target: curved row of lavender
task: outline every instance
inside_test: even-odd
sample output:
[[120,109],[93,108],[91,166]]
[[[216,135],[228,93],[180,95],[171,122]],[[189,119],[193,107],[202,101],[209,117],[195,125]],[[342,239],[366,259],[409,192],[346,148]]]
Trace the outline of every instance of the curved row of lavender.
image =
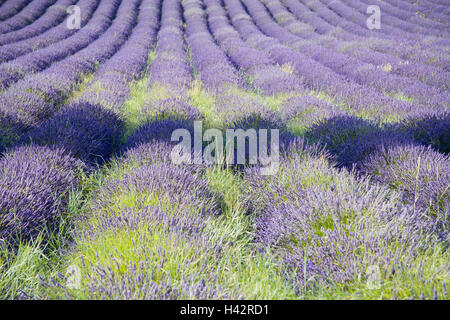
[[[111,1],[40,0],[34,1],[6,1],[0,5],[0,204],[0,240],[8,242],[12,251],[18,243],[57,232],[59,224],[67,213],[70,197],[101,165],[109,168],[80,222],[68,259],[75,261],[83,272],[82,293],[64,287],[56,296],[117,299],[233,298],[246,296],[242,286],[222,287],[214,263],[218,263],[231,243],[217,237],[212,226],[216,218],[224,214],[221,195],[215,192],[206,176],[210,166],[177,166],[169,159],[174,143],[169,140],[174,129],[184,128],[193,133],[195,119],[210,127],[280,129],[281,157],[280,169],[275,176],[261,176],[258,166],[225,168],[242,181],[243,206],[251,224],[255,250],[270,250],[286,281],[298,296],[351,287],[354,293],[369,281],[371,268],[376,267],[385,281],[393,284],[406,279],[404,291],[416,296],[446,297],[445,279],[432,278],[417,293],[412,279],[429,277],[433,267],[425,263],[438,251],[439,260],[449,256],[443,247],[449,241],[450,117],[448,110],[449,95],[448,6],[430,0],[413,5],[406,0],[376,1],[383,13],[382,30],[369,30],[366,26],[368,0],[320,1],[286,0],[153,0]],[[81,30],[69,30],[65,23],[65,8],[74,3],[82,8]],[[143,94],[149,96],[130,117],[128,107],[136,82],[148,79]],[[133,252],[119,252],[133,242]],[[106,242],[108,249],[93,253]],[[402,291],[389,287],[393,296]],[[427,15],[416,15],[418,8]]]

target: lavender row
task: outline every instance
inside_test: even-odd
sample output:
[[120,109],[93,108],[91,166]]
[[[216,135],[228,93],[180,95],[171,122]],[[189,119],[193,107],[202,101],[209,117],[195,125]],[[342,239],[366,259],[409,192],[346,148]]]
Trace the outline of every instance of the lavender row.
[[303,78],[304,82],[311,88],[318,91],[324,90],[337,101],[348,106],[352,112],[359,113],[361,112],[380,117],[384,114],[397,114],[403,117],[413,112],[421,113],[421,109],[408,103],[384,96],[370,87],[360,85],[347,79],[299,52],[282,45],[275,39],[264,36],[254,24],[251,19],[246,13],[242,4],[234,0],[225,0],[232,23],[248,43],[267,52],[279,65],[290,64],[296,73]]
[[[277,177],[263,177],[255,170],[247,172],[246,179],[249,203],[248,207],[256,216],[256,240],[263,248],[272,247],[280,264],[290,271],[298,270],[296,279],[291,280],[301,294],[324,287],[330,288],[345,285],[356,286],[361,276],[365,283],[371,269],[375,265],[388,280],[397,277],[415,278],[417,273],[409,273],[410,268],[417,267],[421,262],[425,248],[439,246],[439,221],[428,216],[423,211],[403,203],[401,194],[381,185],[373,184],[367,179],[357,179],[345,170],[338,171],[329,166],[327,155],[317,149],[306,147],[300,142],[291,156],[283,160]],[[407,294],[417,297],[420,293],[408,291],[408,287]],[[440,277],[438,277],[429,284],[430,289]]]
[[395,46],[389,43],[377,42],[373,42],[369,41],[369,46],[376,50],[380,52],[386,53],[393,54],[405,60],[418,63],[431,65],[444,70],[447,72],[450,72],[450,57],[448,54],[425,49],[423,50],[418,50],[410,46],[401,45]]
[[61,22],[67,16],[66,9],[71,5],[72,5],[79,0],[58,0],[54,5],[50,7],[35,21],[31,24],[18,30],[11,32],[7,34],[0,34],[0,45],[5,45],[10,43],[15,42],[36,36],[43,33],[49,29],[55,26]]
[[0,21],[4,21],[12,17],[18,13],[26,6],[32,1],[30,0],[9,0],[4,3],[0,8]]
[[[28,124],[35,125],[52,115],[57,109],[59,104],[68,97],[77,84],[81,79],[82,75],[93,72],[97,66],[111,57],[121,46],[124,43],[131,32],[134,25],[133,17],[138,6],[141,0],[135,0],[120,3],[117,15],[112,25],[99,39],[92,43],[84,49],[64,60],[54,64],[49,68],[40,73],[34,74],[27,77],[8,89],[0,98],[2,111]],[[113,2],[101,2],[109,5],[116,6],[119,1]]]
[[[105,299],[129,298],[136,299],[173,299],[188,298],[201,299],[216,298],[225,295],[214,282],[213,267],[210,272],[202,255],[210,257],[217,256],[221,249],[220,243],[210,241],[211,236],[207,228],[208,220],[220,213],[218,199],[203,176],[203,166],[175,166],[171,160],[172,147],[171,135],[174,130],[180,128],[193,130],[192,121],[185,119],[184,109],[179,107],[180,99],[170,99],[155,102],[166,106],[158,117],[144,123],[127,141],[123,148],[124,152],[120,162],[121,169],[128,173],[117,177],[111,176],[100,189],[93,205],[95,217],[78,238],[78,243],[92,242],[111,232],[123,232],[130,234],[142,229],[146,235],[148,230],[159,235],[157,242],[147,237],[140,238],[138,250],[152,251],[152,247],[165,249],[158,250],[157,257],[168,257],[167,263],[171,263],[171,248],[179,252],[180,248],[189,248],[189,256],[174,274],[158,276],[164,265],[145,258],[139,258],[139,267],[137,262],[122,265],[124,272],[118,277],[110,267],[111,259],[93,262],[96,268],[91,272],[85,288],[89,297],[97,297]],[[159,36],[165,33],[172,23],[177,26],[179,19],[179,2],[164,0],[162,8],[162,26]],[[111,216],[110,210],[114,205],[116,198],[129,195],[142,199],[122,208]],[[176,117],[165,118],[171,106]],[[182,270],[197,270],[197,273],[186,276]],[[149,278],[144,275],[152,270],[155,276]],[[155,195],[158,195],[158,202],[149,202]],[[172,45],[179,51],[179,43]]]
[[207,27],[203,10],[198,8],[198,0],[189,0],[183,2],[184,16],[186,23],[186,30],[187,42],[191,51],[194,66],[200,76],[201,81],[209,89],[220,89],[226,86],[232,85],[245,86],[244,80],[238,75],[237,71],[233,66],[224,52],[216,44]]
[[181,4],[175,0],[164,0],[162,4],[161,27],[158,33],[158,39],[156,49],[156,57],[151,64],[149,68],[149,72],[150,76],[148,84],[149,88],[156,84],[161,84],[169,87],[175,91],[178,95],[182,96],[184,91],[188,89],[193,79],[191,68],[187,53],[187,47],[185,42],[183,30],[182,9]]
[[[274,60],[268,57],[266,53],[262,52],[251,47],[241,39],[236,30],[234,30],[228,21],[225,10],[220,5],[220,1],[216,0],[205,1],[208,17],[209,27],[215,38],[236,65],[251,78],[250,82],[256,89],[261,91],[267,95],[271,95],[286,92],[303,90],[302,84],[300,79],[285,71],[281,67],[277,66]],[[199,10],[202,7],[198,6]]]
[[156,32],[159,23],[158,21],[160,0],[143,0],[140,6],[139,13],[137,20],[138,22],[131,35],[117,53],[111,58],[100,66],[96,72],[94,78],[78,100],[102,105],[109,108],[117,109],[121,107],[129,94],[129,82],[140,78],[146,66],[149,53],[156,39]]
[[[327,33],[331,33],[332,36],[346,41],[362,41],[367,39],[367,38],[375,36],[370,29],[353,24],[354,23],[343,18],[318,1],[313,2],[309,2],[305,4],[303,2],[291,0],[282,0],[281,2],[300,20],[305,20],[318,32],[322,34]],[[271,2],[271,5],[281,5],[277,2]],[[415,44],[415,42],[407,42],[408,43]],[[282,17],[286,17],[285,13]]]
[[[124,124],[115,113],[104,108],[111,107],[115,102],[118,109],[128,95],[128,81],[139,77],[145,67],[149,51],[154,39],[159,7],[157,0],[145,0],[140,4],[138,23],[125,44],[113,57],[100,66],[92,83],[88,88],[85,94],[80,98],[81,102],[75,103],[65,107],[54,116],[29,132],[22,140],[29,140],[36,144],[50,146],[56,146],[69,151],[71,155],[81,160],[88,166],[95,166],[106,161],[117,148],[121,138]],[[119,9],[124,13],[123,20],[136,21],[137,6],[132,4]],[[98,89],[100,85],[105,87],[100,88],[101,97],[90,89]],[[110,96],[105,95],[103,90],[110,90]],[[128,18],[126,14],[128,10],[132,13]],[[108,86],[107,80],[112,82],[112,86]],[[118,33],[117,29],[111,32]],[[132,55],[136,59],[131,59]]]
[[272,14],[275,20],[282,26],[287,29],[292,33],[296,34],[305,40],[309,40],[314,38],[318,36],[318,33],[315,32],[315,28],[307,23],[305,23],[300,19],[296,19],[296,17],[286,9],[284,5],[279,1],[263,1],[264,6],[268,8]]
[[411,78],[422,82],[427,85],[436,87],[440,91],[444,91],[449,89],[450,77],[450,72],[430,65],[419,62],[410,62],[394,56],[388,53],[383,53],[368,49],[363,46],[355,46],[342,44],[342,50],[353,57],[365,62],[372,64],[388,72],[399,76]]
[[[330,46],[334,49],[333,45],[337,46],[339,43],[336,41],[334,41],[328,37],[323,37],[323,39],[318,38],[314,32],[303,30],[296,26],[295,16],[290,13],[284,6],[277,1],[263,1],[269,9],[273,16],[281,25],[289,30],[293,33],[305,39],[312,39],[317,38],[317,42],[318,41],[323,42],[324,45]],[[366,45],[365,39],[358,37],[347,37],[347,33],[337,33],[337,37],[340,39],[352,41],[348,45],[355,46],[354,40],[361,42],[360,46]],[[264,12],[261,6],[261,15],[264,16]],[[295,5],[302,6],[299,2]],[[416,45],[414,41],[411,45]],[[306,7],[301,8],[308,10]],[[290,38],[286,38],[287,41]],[[346,45],[343,42],[342,45]]]
[[[82,263],[80,267],[87,275],[81,289],[85,296],[92,298],[111,299],[166,299],[189,298],[214,298],[218,296],[218,287],[204,284],[214,281],[213,271],[205,271],[206,261],[199,261],[203,256],[212,257],[220,252],[220,245],[211,241],[206,227],[209,219],[218,214],[220,206],[215,195],[202,175],[202,168],[180,167],[173,164],[170,157],[173,145],[170,141],[173,130],[180,128],[192,128],[192,122],[177,118],[156,118],[145,123],[131,136],[123,147],[124,153],[119,162],[120,174],[109,175],[96,194],[91,207],[92,212],[84,228],[77,233],[75,250],[80,255],[82,260],[89,259],[89,264]],[[136,241],[135,252],[142,252],[135,261],[120,261],[121,274],[116,273],[117,262],[108,255],[106,259],[90,260],[85,249],[86,242],[94,246],[101,245],[101,241],[113,233],[118,241]],[[188,259],[184,259],[174,274],[161,273],[167,263],[171,263],[172,250],[179,251],[187,247],[190,253]],[[164,0],[162,8],[162,31],[168,27],[166,22],[171,21],[176,24],[177,20],[169,18],[178,16],[176,9],[177,2]],[[113,210],[118,200],[124,197],[132,197],[137,200]],[[185,269],[198,270],[199,275],[195,274],[185,275]],[[114,250],[118,248],[115,243],[109,242],[108,247]],[[164,262],[157,262],[165,257],[169,258]],[[142,237],[134,238],[135,234],[142,234]],[[70,290],[66,290],[68,297],[72,294]],[[151,201],[157,194],[158,201]]]
[[149,75],[148,90],[159,90],[160,85],[171,94],[172,98],[154,98],[141,108],[139,117],[143,123],[128,141],[124,149],[128,149],[145,142],[156,140],[169,140],[173,131],[179,128],[184,128],[192,131],[193,125],[193,120],[198,120],[204,118],[198,109],[186,102],[187,98],[187,92],[193,80],[192,72],[183,31],[182,8],[181,4],[175,0],[164,0],[162,4],[161,22],[156,49],[156,57],[149,67]]
[[[430,41],[426,42],[422,42],[421,36],[416,39],[408,39],[402,36],[402,31],[399,35],[394,35],[390,33],[389,35],[385,34],[383,28],[380,30],[369,30],[366,25],[362,23],[362,18],[359,24],[352,22],[354,27],[354,31],[359,30],[359,32],[362,32],[361,36],[379,38],[379,40],[386,40],[394,43],[395,44],[401,43],[403,45],[417,45],[426,46],[429,42],[428,46],[432,46],[434,50],[437,50],[444,54],[446,52],[440,48],[439,43],[441,41],[447,41],[444,39],[434,37],[430,37]],[[339,21],[346,23],[348,20],[347,18],[342,16],[336,12],[330,7],[320,1],[308,2],[304,0],[300,0],[305,6],[310,8],[317,12],[323,18],[331,23],[335,25],[339,25]],[[342,3],[337,5],[343,5]]]
[[291,18],[292,15],[296,17],[298,21],[303,21],[313,27],[315,31],[320,34],[328,34],[332,35],[338,39],[348,41],[354,41],[358,40],[363,39],[361,36],[347,31],[345,29],[342,22],[337,26],[332,25],[328,21],[323,19],[319,14],[312,11],[308,7],[304,5],[300,2],[296,0],[281,0],[281,3],[293,14],[289,15],[283,14],[283,16],[286,16],[286,27],[290,25],[295,23],[295,20]]
[[33,1],[19,13],[13,17],[5,21],[0,22],[0,34],[4,34],[24,27],[35,21],[38,18],[52,5],[54,4],[56,0],[36,0]]
[[[4,63],[11,60],[15,59],[28,53],[35,54],[38,50],[53,44],[64,41],[64,39],[69,38],[79,30],[75,29],[70,29],[68,28],[65,20],[58,25],[43,33],[28,39],[28,38],[17,42],[8,44],[0,48],[0,63]],[[84,27],[91,17],[100,2],[98,1],[86,1],[80,0],[79,4],[81,11],[81,27]]]
[[[97,194],[92,205],[93,215],[89,217],[87,226],[76,235],[76,251],[86,263],[80,263],[80,269],[86,271],[86,277],[81,285],[84,295],[90,298],[113,299],[204,299],[217,297],[219,288],[210,285],[214,280],[213,271],[208,265],[211,257],[218,257],[222,246],[211,241],[207,226],[209,219],[219,214],[219,204],[216,196],[200,173],[194,173],[185,167],[178,167],[170,163],[170,146],[163,142],[148,142],[128,151],[121,162],[122,170],[126,170],[127,174],[109,176]],[[132,255],[137,254],[133,260],[119,262],[106,252],[105,259],[89,257],[84,244],[99,245],[113,233],[117,241],[107,243],[112,252],[118,249],[122,241],[131,241],[135,244]],[[114,210],[115,204],[121,197],[132,197],[138,200]],[[181,264],[173,260],[174,256],[178,256],[180,252],[189,252]],[[168,273],[163,271],[167,266],[175,272]],[[155,202],[150,201],[157,195],[159,200]],[[189,274],[184,273],[189,269]],[[71,291],[67,290],[70,297]],[[121,269],[119,273],[117,267]]]
[[278,39],[283,43],[296,48],[316,61],[323,64],[338,73],[346,76],[363,85],[373,86],[382,92],[385,92],[393,94],[402,93],[409,97],[413,97],[419,102],[424,105],[434,108],[443,106],[447,104],[450,98],[448,92],[440,92],[437,88],[431,87],[414,80],[394,75],[389,73],[370,64],[363,63],[355,59],[338,52],[310,43],[306,43],[299,38],[293,35],[284,33],[284,29],[274,22],[262,4],[256,1],[246,0],[244,2],[254,19],[259,28],[268,35]]
[[[41,71],[48,67],[52,64],[63,59],[72,54],[84,48],[90,43],[99,37],[111,24],[116,12],[118,3],[116,2],[110,2],[106,3],[101,3],[90,20],[83,29],[62,41],[56,43],[42,49],[34,51],[19,57],[12,61],[0,65],[0,88],[5,89],[11,84],[23,78],[30,73]],[[8,52],[9,45],[2,48]],[[63,30],[68,30],[64,25]],[[87,14],[92,13],[88,9]],[[92,8],[95,9],[95,2]],[[27,51],[31,48],[27,47]]]

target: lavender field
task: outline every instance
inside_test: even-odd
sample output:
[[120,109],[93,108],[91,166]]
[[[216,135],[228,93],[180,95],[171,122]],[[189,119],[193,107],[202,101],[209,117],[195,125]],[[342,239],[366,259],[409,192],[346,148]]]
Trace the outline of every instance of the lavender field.
[[439,299],[448,300],[450,287],[450,0],[0,0],[0,299]]

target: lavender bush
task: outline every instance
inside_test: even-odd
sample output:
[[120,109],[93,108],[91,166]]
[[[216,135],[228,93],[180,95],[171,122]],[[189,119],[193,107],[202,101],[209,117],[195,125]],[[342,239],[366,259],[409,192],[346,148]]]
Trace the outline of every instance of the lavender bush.
[[85,103],[81,103],[65,107],[54,116],[37,128],[33,128],[23,140],[29,142],[44,146],[54,146],[62,148],[70,152],[72,156],[81,160],[88,164],[93,165],[100,164],[108,160],[111,155],[118,146],[124,127],[123,121],[116,116],[113,112],[105,109],[98,105],[93,105]]
[[364,172],[371,175],[375,180],[389,185],[394,189],[402,192],[407,202],[421,208],[430,210],[432,214],[444,214],[443,219],[448,220],[447,216],[450,209],[449,173],[450,165],[450,160],[448,155],[446,156],[423,146],[409,145],[403,146],[396,146],[384,148],[364,161],[362,167]]
[[[272,246],[283,263],[288,269],[296,270],[297,276],[295,280],[300,295],[308,291],[347,285],[357,287],[368,280],[368,268],[375,265],[380,271],[380,279],[386,282],[391,280],[397,270],[408,270],[417,258],[430,246],[437,245],[438,223],[420,210],[411,206],[402,205],[400,194],[391,191],[385,186],[371,184],[368,179],[358,180],[345,170],[339,171],[330,167],[326,155],[316,149],[303,147],[284,160],[279,173],[276,177],[261,177],[256,169],[247,172],[246,179],[252,193],[248,195],[250,209],[255,215],[256,241],[263,246]],[[425,239],[435,234],[431,244]]]
[[28,239],[47,229],[51,230],[57,225],[63,216],[69,193],[77,184],[77,173],[83,168],[83,164],[65,153],[64,149],[52,149],[47,147],[33,146],[25,146],[11,151],[0,160],[0,192],[1,196],[0,207],[0,238],[4,241],[12,241],[20,239]]

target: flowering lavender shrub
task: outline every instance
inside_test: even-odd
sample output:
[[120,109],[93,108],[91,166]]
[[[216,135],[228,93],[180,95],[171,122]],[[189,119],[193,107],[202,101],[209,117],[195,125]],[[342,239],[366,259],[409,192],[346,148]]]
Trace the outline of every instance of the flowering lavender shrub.
[[335,156],[338,166],[351,168],[355,165],[358,169],[364,159],[378,150],[382,147],[386,147],[407,144],[412,142],[411,138],[399,130],[397,126],[381,125],[357,118],[346,116],[338,116],[315,124],[306,132],[305,137],[308,141],[317,142],[325,146],[330,153]]
[[448,154],[450,151],[450,114],[447,112],[442,112],[440,113],[430,114],[417,117],[411,117],[402,122],[403,129],[417,141],[425,145],[425,146],[430,145],[441,152]]
[[154,118],[161,120],[180,117],[192,121],[197,120],[201,120],[203,117],[199,110],[193,106],[187,103],[181,98],[175,97],[176,98],[161,99],[142,107],[141,112],[145,117]]
[[362,165],[362,171],[372,176],[377,181],[387,184],[404,195],[405,201],[416,206],[429,210],[433,214],[444,214],[443,220],[448,219],[445,215],[450,211],[450,193],[449,189],[450,173],[450,157],[422,146],[412,145],[406,145],[404,146],[395,146],[388,148],[384,148],[364,161]]
[[[186,209],[188,215],[192,215],[192,220],[197,215],[204,216],[215,215],[219,214],[217,198],[210,189],[206,180],[201,177],[200,174],[193,173],[186,168],[179,167],[166,163],[156,163],[144,166],[133,168],[130,173],[124,175],[118,180],[113,178],[106,182],[100,189],[95,204],[96,212],[106,216],[96,217],[96,219],[108,219],[109,214],[108,209],[127,207],[129,206],[120,195],[124,195],[128,194],[140,200],[134,201],[131,205],[137,212],[146,208],[144,207],[153,207],[164,206],[168,215],[184,214],[182,210]],[[189,229],[201,228],[203,224],[198,221],[190,225]],[[183,222],[178,227],[183,228]],[[148,155],[142,155],[141,159],[146,156]],[[173,228],[178,228],[174,224]],[[185,224],[190,221],[186,220]],[[95,229],[96,225],[91,228]]]
[[[422,253],[430,246],[437,245],[436,238],[431,236],[437,232],[438,226],[434,219],[429,218],[420,210],[411,206],[402,205],[400,194],[389,190],[386,186],[372,185],[368,179],[358,180],[345,170],[339,171],[330,167],[326,157],[322,152],[308,148],[292,154],[285,159],[277,176],[261,177],[256,168],[247,172],[246,177],[249,188],[249,207],[255,216],[256,241],[263,246],[272,246],[276,251],[277,255],[285,267],[296,272],[297,276],[295,281],[300,295],[310,290],[340,286],[350,286],[354,290],[368,280],[368,268],[375,265],[380,271],[380,276],[386,283],[394,278],[396,272],[411,279],[416,276],[415,272]],[[426,236],[433,240],[425,244]]]
[[301,96],[299,97],[293,97],[288,99],[282,104],[280,112],[283,120],[284,121],[293,125],[299,125],[306,128],[318,123],[322,120],[346,115],[338,106],[334,106],[326,101],[317,98],[313,96]]
[[111,111],[105,109],[98,105],[93,105],[86,103],[78,103],[64,108],[53,117],[46,121],[40,126],[31,130],[25,140],[39,145],[60,147],[70,152],[73,157],[83,160],[85,163],[93,165],[102,163],[107,160],[117,147],[119,143],[124,127],[123,121],[115,114]]
[[6,115],[7,116],[0,116],[0,155],[2,155],[5,150],[10,147],[19,142],[22,135],[26,132],[28,128],[20,123],[16,121],[12,118]]
[[[162,299],[166,300],[181,299],[209,299],[218,298],[220,287],[215,284],[213,272],[204,272],[207,268],[205,257],[217,256],[219,249],[207,242],[203,233],[205,226],[204,221],[183,210],[174,214],[161,208],[153,207],[140,209],[123,209],[120,213],[105,219],[99,218],[97,232],[89,238],[89,242],[80,242],[77,248],[82,256],[80,267],[84,276],[81,290],[76,291],[67,290],[64,296],[69,297],[75,295],[79,296],[81,291],[84,298],[97,299]],[[131,245],[130,250],[121,254],[108,255],[108,252],[96,254],[91,250],[97,245],[107,242],[110,249]],[[171,270],[168,274],[165,270]]]
[[175,115],[162,120],[154,119],[150,119],[139,127],[129,138],[124,146],[124,149],[128,149],[139,145],[145,143],[157,140],[170,142],[173,131],[177,129],[184,129],[189,130],[193,135],[193,121],[187,120],[182,116]]
[[159,163],[164,163],[168,164],[171,163],[171,158],[170,156],[173,146],[170,142],[154,140],[146,141],[143,138],[140,143],[136,142],[134,146],[131,140],[128,141],[128,143],[124,149],[123,156],[123,160],[127,167],[137,166],[138,167],[151,165]]
[[[198,173],[194,173],[187,168],[175,166],[159,157],[164,152],[165,142],[151,142],[130,150],[126,154],[119,175],[111,174],[99,190],[92,204],[92,213],[87,218],[86,225],[77,235],[76,253],[82,260],[78,264],[84,276],[81,289],[82,295],[89,298],[120,299],[136,299],[217,298],[219,287],[214,281],[214,272],[207,263],[208,259],[220,255],[221,247],[208,240],[209,233],[207,229],[208,219],[219,214],[218,196],[211,191],[207,181]],[[63,292],[65,296],[80,295],[80,290],[74,292],[67,288]],[[118,248],[131,245],[132,249],[116,254],[112,254]],[[108,243],[106,251],[98,252],[95,248],[102,243]],[[169,275],[163,270],[170,270]]]
[[[267,147],[267,152],[271,152],[273,144],[281,150],[286,148],[295,136],[286,130],[285,123],[276,112],[270,110],[268,106],[262,103],[255,98],[238,93],[223,93],[217,96],[216,105],[216,111],[223,121],[223,127],[229,129],[242,130],[246,132],[250,129],[255,129],[257,139],[256,146],[256,150],[259,150],[261,137],[260,130],[266,130],[267,136]],[[227,134],[223,137],[225,144],[231,143],[234,148],[233,155],[235,157],[228,160],[232,163],[232,167],[241,169],[245,166],[238,165],[238,158],[240,153],[244,158],[247,165],[250,161],[250,148],[252,143],[250,138],[245,138],[245,150],[239,150],[239,144],[234,142],[234,136],[231,141],[227,140]],[[278,130],[277,141],[272,134],[272,130]],[[226,157],[230,156],[227,153]]]
[[57,226],[64,213],[70,191],[77,185],[77,172],[83,168],[83,164],[70,156],[62,149],[52,149],[47,147],[33,146],[26,146],[12,150],[0,160],[0,239],[11,241],[19,238],[26,239],[37,235],[40,231]]
[[216,104],[216,110],[223,120],[223,121],[227,127],[253,128],[266,128],[266,129],[282,127],[282,122],[276,113],[270,110],[267,105],[263,104],[255,98],[250,97],[235,93],[225,93],[218,96]]

